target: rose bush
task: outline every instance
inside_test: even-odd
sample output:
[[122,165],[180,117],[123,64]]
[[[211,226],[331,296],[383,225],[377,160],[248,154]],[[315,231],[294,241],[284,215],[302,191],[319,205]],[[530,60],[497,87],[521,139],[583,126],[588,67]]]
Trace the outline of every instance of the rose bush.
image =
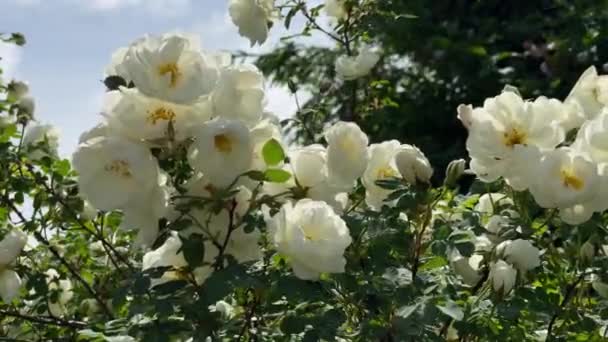
[[[254,66],[234,63],[229,55],[202,50],[194,37],[177,33],[139,38],[113,55],[105,77],[107,91],[100,121],[83,134],[70,162],[57,156],[58,131],[38,122],[26,86],[15,81],[1,86],[0,109],[0,336],[15,340],[158,341],[249,340],[425,341],[602,340],[608,335],[608,234],[605,212],[608,207],[606,124],[608,89],[593,67],[584,74],[566,99],[525,98],[512,86],[481,104],[459,106],[453,110],[468,131],[469,169],[463,159],[450,163],[442,184],[432,184],[433,166],[418,147],[395,140],[375,142],[356,123],[339,121],[328,124],[322,132],[309,132],[319,143],[303,146],[291,145],[281,134],[282,122],[264,109],[264,77]],[[252,44],[265,42],[271,20],[289,20],[305,7],[262,0],[234,0],[229,3],[231,18]],[[371,48],[369,38],[353,37],[348,43],[358,47],[335,60],[336,78],[363,80],[384,57],[381,47]],[[351,1],[327,1],[327,11],[338,33],[356,16]],[[470,187],[460,188],[460,177],[477,177]],[[17,34],[2,39],[24,43]],[[298,122],[308,131],[307,121]]]

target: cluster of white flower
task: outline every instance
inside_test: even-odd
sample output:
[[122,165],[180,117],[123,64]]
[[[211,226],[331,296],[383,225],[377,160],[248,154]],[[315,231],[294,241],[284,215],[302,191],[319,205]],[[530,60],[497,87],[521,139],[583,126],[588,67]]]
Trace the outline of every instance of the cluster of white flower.
[[[540,97],[534,100],[524,100],[514,89],[506,89],[502,94],[486,100],[483,107],[459,106],[458,111],[460,119],[468,130],[467,148],[470,154],[472,171],[483,181],[492,182],[502,177],[516,191],[529,190],[540,207],[558,209],[562,220],[570,224],[579,224],[588,220],[594,212],[602,212],[608,208],[608,145],[605,138],[608,126],[608,76],[598,76],[595,68],[591,67],[580,78],[565,101]],[[578,130],[574,142],[567,139],[574,130]]]
[[[250,40],[251,46],[258,44],[262,44],[266,41],[273,22],[279,15],[279,11],[275,6],[274,0],[230,0],[229,5],[229,14],[234,24],[238,27],[238,31],[240,35]],[[339,78],[346,81],[351,81],[365,76],[369,74],[379,61],[381,57],[381,51],[378,47],[366,45],[362,45],[359,49],[357,56],[347,55],[343,55],[337,58],[335,62],[335,71]],[[345,20],[348,16],[348,12],[345,6],[344,0],[326,0],[323,7],[327,16],[339,21]]]
[[[165,217],[170,223],[180,218],[175,206],[181,203],[179,198],[213,198],[229,188],[233,192],[232,208],[194,208],[186,214],[195,221],[191,227],[170,235],[161,247],[144,255],[143,269],[172,265],[176,269],[166,273],[159,282],[182,276],[178,270],[188,265],[183,252],[183,239],[197,234],[203,236],[204,260],[194,273],[198,283],[202,282],[211,274],[216,257],[221,253],[229,254],[239,262],[256,261],[264,255],[259,245],[261,231],[245,232],[244,218],[253,206],[252,191],[273,197],[285,203],[280,213],[273,217],[266,210],[266,217],[276,249],[289,259],[296,275],[305,279],[317,279],[322,272],[342,272],[345,266],[344,251],[351,241],[348,229],[339,215],[348,205],[348,196],[360,178],[367,190],[367,203],[377,211],[391,192],[376,185],[377,180],[401,178],[410,183],[428,182],[433,172],[427,159],[416,147],[393,141],[368,146],[368,138],[355,123],[337,122],[325,131],[327,147],[317,144],[293,149],[287,155],[289,159],[268,162],[264,153],[266,146],[282,150],[281,134],[275,116],[264,111],[264,79],[253,65],[232,65],[229,56],[202,51],[195,38],[179,34],[168,34],[156,37],[147,36],[116,52],[106,76],[121,77],[124,85],[107,93],[103,113],[103,122],[81,136],[79,147],[73,156],[73,166],[78,173],[80,190],[88,205],[104,211],[121,210],[124,214],[122,227],[139,229],[136,243],[146,249],[153,245],[159,233],[158,220]],[[162,170],[151,150],[155,148],[174,153],[177,145],[187,148],[187,159],[195,174],[186,184],[177,184]],[[251,171],[265,172],[274,171],[288,176],[279,180],[268,178],[261,184],[242,176]],[[178,194],[177,185],[187,190]],[[292,203],[292,196],[301,199]]]
[[502,193],[489,193],[481,196],[474,210],[482,215],[484,222],[485,233],[475,238],[475,252],[469,257],[465,257],[455,248],[450,251],[450,263],[454,270],[463,280],[466,285],[476,286],[482,278],[482,269],[485,264],[489,265],[489,279],[495,291],[508,294],[515,285],[519,273],[523,277],[529,271],[540,266],[540,250],[533,246],[530,241],[519,239],[512,240],[501,238],[504,234],[503,229],[509,226],[513,220],[519,217],[518,213],[510,208],[513,204],[512,200]]
[[18,257],[25,246],[27,242],[27,235],[21,231],[15,229],[8,233],[0,243],[0,297],[4,302],[9,303],[19,292],[22,281],[20,277],[11,267],[14,262]]

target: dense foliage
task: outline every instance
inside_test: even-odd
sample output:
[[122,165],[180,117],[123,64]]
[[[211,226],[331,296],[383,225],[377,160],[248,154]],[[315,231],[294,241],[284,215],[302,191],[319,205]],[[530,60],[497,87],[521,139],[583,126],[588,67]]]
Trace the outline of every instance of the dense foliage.
[[[27,84],[13,80],[0,85],[0,338],[12,340],[149,341],[604,341],[608,335],[608,142],[608,78],[592,67],[575,76],[554,66],[533,67],[532,57],[514,55],[509,48],[527,34],[502,36],[488,22],[526,12],[532,18],[518,21],[520,25],[572,25],[571,41],[584,41],[579,48],[592,50],[601,38],[576,35],[572,5],[559,2],[553,20],[532,20],[535,1],[522,2],[521,9],[501,2],[456,2],[448,9],[442,4],[327,0],[324,7],[308,8],[303,1],[229,0],[229,14],[243,36],[261,45],[272,27],[302,14],[310,29],[322,30],[338,42],[338,49],[300,49],[293,43],[258,61],[262,70],[295,89],[306,88],[315,95],[285,127],[264,108],[264,74],[252,65],[235,63],[228,54],[201,50],[197,38],[181,34],[146,36],[116,51],[105,73],[105,97],[101,120],[83,134],[70,162],[57,157],[58,133],[52,126],[38,122]],[[429,139],[447,139],[448,122],[459,122],[470,161],[452,160],[442,173],[430,161],[461,154],[460,147],[429,159],[412,142],[436,151]],[[473,12],[449,18],[485,28],[465,38],[433,16]],[[425,130],[415,130],[413,109],[449,116],[449,121],[424,118]],[[301,130],[308,144],[289,147],[284,136],[292,129]],[[596,24],[591,2],[579,1],[577,10],[591,11],[578,17]],[[321,16],[329,16],[336,27],[326,29],[315,22]],[[25,44],[19,34],[2,36],[4,42]],[[460,189],[460,178],[476,177],[470,188]],[[400,42],[393,41],[398,26],[417,38],[404,33]],[[603,57],[596,55],[575,63],[594,64]],[[328,112],[341,118],[326,125]],[[497,71],[514,63],[512,72]],[[500,63],[495,56],[510,50]],[[496,42],[496,50],[481,43]]]
[[[442,170],[451,160],[466,156],[465,146],[466,132],[455,118],[454,109],[461,103],[479,103],[497,93],[507,84],[517,86],[526,97],[543,96],[564,98],[578,77],[590,64],[602,69],[608,58],[608,39],[602,32],[608,31],[608,19],[605,14],[608,2],[603,0],[564,1],[560,0],[504,1],[499,0],[417,1],[388,0],[373,1],[351,1],[349,19],[337,24],[336,49],[304,47],[295,40],[286,40],[283,46],[258,58],[256,65],[275,82],[285,84],[291,83],[312,93],[312,99],[305,103],[297,117],[304,117],[319,129],[326,123],[337,119],[355,121],[369,134],[373,142],[394,139],[411,142],[423,149],[437,168]],[[337,81],[333,67],[335,56],[353,51],[363,41],[371,41],[381,46],[385,52],[382,63],[372,71],[369,81]],[[322,12],[300,0],[286,1],[285,14],[293,7],[299,15],[304,14],[320,25],[326,22]],[[296,126],[301,141],[309,143],[318,141]],[[317,28],[311,23],[302,34],[308,34]]]

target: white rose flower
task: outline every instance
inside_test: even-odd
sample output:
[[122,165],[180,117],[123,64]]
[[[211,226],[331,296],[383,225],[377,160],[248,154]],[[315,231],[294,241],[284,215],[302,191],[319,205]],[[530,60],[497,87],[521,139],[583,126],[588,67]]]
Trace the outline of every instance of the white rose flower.
[[157,185],[148,191],[138,194],[134,200],[122,208],[123,212],[123,218],[120,225],[120,229],[138,229],[138,234],[132,246],[146,248],[152,246],[156,239],[159,231],[158,224],[159,219],[166,216],[169,210],[169,188],[166,186],[167,178],[165,174],[159,174]]
[[106,77],[111,76],[119,76],[123,78],[127,84],[131,81],[130,77],[127,69],[126,71],[124,62],[126,58],[129,51],[129,47],[121,47],[112,53],[110,64],[106,67],[104,73]]
[[57,128],[48,124],[35,124],[27,126],[22,143],[28,153],[29,158],[34,159],[32,160],[40,159],[46,156],[56,156],[59,145],[60,134]]
[[512,178],[517,179],[516,190],[524,190],[527,184],[521,182],[529,175],[519,175],[518,173],[529,169],[515,164],[521,164],[528,165],[537,161],[533,159],[536,154],[526,148],[537,148],[541,150],[552,149],[565,139],[565,130],[560,124],[560,118],[546,108],[546,99],[538,99],[533,102],[525,101],[517,94],[507,91],[494,98],[487,99],[482,109],[463,110],[467,107],[461,107],[460,117],[468,126],[469,135],[466,143],[471,159],[470,168],[482,181],[491,182],[502,176],[508,181]]
[[87,141],[86,143],[80,144],[73,156],[73,167],[79,174],[78,181],[81,194],[87,200],[97,209],[107,211],[125,208],[141,198],[141,194],[148,193],[158,186],[159,170],[157,163],[146,147],[118,137],[99,137]]
[[216,116],[232,120],[241,120],[252,126],[259,122],[263,114],[264,98],[264,90],[263,86],[264,78],[262,74],[254,65],[244,64],[226,68],[221,71],[217,87],[212,94],[213,110]]
[[298,185],[306,190],[306,197],[318,201],[324,201],[331,206],[338,212],[344,210],[347,204],[347,197],[343,188],[338,187],[330,183],[328,176],[327,159],[327,152],[324,146],[313,144],[298,149],[290,153],[291,166],[293,170],[293,174]]
[[249,39],[252,46],[256,44],[261,44],[265,42],[267,38],[269,30],[269,24],[274,19],[275,13],[274,0],[229,0],[229,13],[234,24],[238,27],[238,31],[240,35]]
[[[187,279],[182,270],[188,266],[188,264],[181,249],[182,245],[182,241],[176,232],[171,232],[171,234],[163,244],[158,249],[148,252],[143,256],[142,267],[143,271],[155,268],[171,266],[174,269],[164,272],[160,279],[152,279],[151,286],[152,287],[171,281],[178,280]],[[203,262],[203,266],[197,267],[193,272],[195,279],[198,284],[202,284],[210,276],[213,271],[212,265],[217,255],[216,250],[209,241],[205,241],[203,246],[205,250]]]
[[570,103],[574,102],[581,107],[587,119],[592,119],[596,117],[604,107],[608,105],[608,76],[604,75],[598,76],[596,68],[592,66],[585,71],[574,86],[567,98],[565,102]]
[[215,86],[218,76],[218,61],[215,56],[203,54],[200,50],[197,42],[192,38],[177,34],[167,34],[160,36],[148,36],[133,43],[129,48],[122,66],[137,87],[143,94],[176,103],[189,104],[198,101],[201,96],[209,94]]
[[359,177],[361,177],[366,168],[369,157],[367,149],[369,141],[367,135],[361,130],[357,124],[349,122],[344,122],[340,121],[331,126],[325,133],[325,139],[328,145],[327,152],[327,165],[329,181],[339,187],[343,187],[347,190],[352,189],[354,184]]
[[22,281],[18,274],[10,268],[14,261],[16,260],[26,244],[28,239],[27,235],[20,230],[14,229],[8,233],[0,243],[0,297],[5,303],[9,303],[18,295],[22,282]]
[[268,118],[264,118],[250,130],[254,148],[252,167],[250,169],[264,171],[267,167],[263,157],[263,148],[269,140],[274,139],[280,143],[284,151],[288,148],[282,141],[281,131],[278,125]]
[[253,158],[253,144],[249,129],[241,121],[231,121],[220,118],[216,118],[203,124],[197,131],[194,142],[190,148],[189,159],[193,168],[203,173],[204,175],[213,185],[221,187],[229,185],[238,176],[244,172],[250,170]]
[[558,149],[546,152],[536,168],[538,173],[535,181],[530,188],[530,190],[536,202],[543,208],[567,208],[593,199],[596,194],[598,185],[600,184],[597,165],[584,156],[569,148],[558,148]]
[[497,253],[503,256],[507,261],[515,266],[520,272],[528,271],[540,266],[540,251],[535,247],[529,241],[521,239],[517,239],[515,240],[508,240],[503,242],[497,246]]
[[[233,199],[235,206],[233,212],[233,217],[231,221],[229,212],[232,208],[226,208],[215,214],[208,209],[200,210],[195,210],[191,213],[200,223],[207,222],[206,227],[195,226],[191,227],[191,232],[195,232],[215,241],[222,246],[225,242],[229,230],[233,229],[231,233],[225,249],[225,253],[233,256],[238,262],[242,263],[261,259],[263,255],[259,243],[261,237],[261,233],[258,229],[254,229],[250,232],[246,234],[244,225],[238,226],[230,227],[231,222],[234,224],[241,221],[248,210],[252,194],[250,190],[243,186],[239,186]],[[202,177],[193,180],[187,186],[189,195],[205,197],[212,197],[216,189]],[[217,249],[214,245],[212,248]]]
[[575,141],[571,147],[581,153],[589,156],[594,161],[598,163],[608,163],[608,139],[606,133],[608,130],[608,109],[604,109],[592,120],[590,120],[584,123],[578,132]]
[[279,213],[268,222],[273,242],[278,252],[288,257],[296,277],[305,280],[318,280],[321,273],[340,273],[344,272],[346,261],[343,255],[346,248],[351,244],[352,240],[348,229],[344,221],[324,202],[305,199],[297,202],[294,207],[291,203],[284,204]]
[[78,143],[81,144],[86,142],[94,138],[100,137],[104,137],[108,135],[108,127],[106,122],[102,122],[88,130],[84,132],[79,136],[79,140]]
[[56,317],[60,317],[67,314],[68,310],[66,304],[73,298],[73,286],[71,280],[67,279],[60,279],[59,273],[54,269],[50,269],[45,272],[47,285],[49,291],[58,293],[57,299],[56,301],[52,301],[53,296],[49,296],[48,305],[48,309],[50,314]]
[[429,183],[433,172],[433,170],[427,158],[417,147],[405,144],[401,146],[395,156],[395,162],[401,176],[410,184],[423,183]]
[[468,258],[461,255],[457,249],[452,249],[450,253],[449,258],[450,264],[456,273],[463,279],[464,283],[470,286],[475,286],[481,280],[482,276],[480,272],[480,265],[483,260],[483,255],[475,254]]
[[344,0],[325,0],[324,10],[327,15],[334,18],[338,20],[344,19],[347,15],[347,14],[346,10],[344,6]]
[[168,137],[170,123],[173,127],[173,132],[177,140],[182,140],[188,137],[193,126],[209,120],[211,116],[211,108],[204,100],[193,105],[181,105],[145,96],[136,89],[121,88],[121,90],[106,93],[106,112],[108,123],[108,129],[115,134],[135,140],[154,140]]
[[377,144],[370,145],[369,150],[369,161],[362,178],[362,182],[366,189],[366,202],[371,209],[378,210],[382,207],[384,199],[392,192],[376,185],[375,182],[379,180],[383,180],[391,178],[398,178],[400,175],[395,162],[395,154],[399,151],[400,143],[394,139]]
[[489,279],[491,280],[493,288],[496,292],[500,292],[504,294],[509,293],[514,286],[516,281],[517,275],[517,270],[509,264],[503,260],[498,260],[498,261],[490,265],[490,270]]
[[506,194],[498,193],[486,193],[481,195],[479,199],[477,204],[475,205],[474,210],[484,214],[490,215],[493,214],[498,207],[505,206],[513,206],[513,201]]
[[217,302],[216,301],[215,305],[209,306],[210,311],[215,312],[219,312],[225,320],[226,319],[231,319],[234,315],[234,307],[225,301],[221,300]]
[[366,45],[365,45],[360,48],[357,56],[346,56],[346,55],[338,57],[335,62],[335,70],[339,77],[344,80],[353,80],[368,75],[378,62],[381,56],[379,49]]

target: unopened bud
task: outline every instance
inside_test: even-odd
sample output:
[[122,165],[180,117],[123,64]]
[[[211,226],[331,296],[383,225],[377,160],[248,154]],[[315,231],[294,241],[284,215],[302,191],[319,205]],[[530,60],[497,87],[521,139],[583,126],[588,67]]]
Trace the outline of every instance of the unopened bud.
[[465,172],[466,162],[463,158],[450,162],[446,170],[446,174],[444,182],[444,185],[448,187],[452,187],[456,185],[457,182],[460,178]]
[[13,81],[8,84],[7,91],[8,99],[17,102],[29,92],[29,88],[27,84],[27,83],[22,82],[18,81]]
[[582,259],[583,260],[588,262],[592,260],[594,258],[595,254],[595,246],[588,240],[581,246],[580,255]]
[[26,122],[34,118],[35,103],[34,99],[30,96],[26,96],[21,98],[17,106],[18,110],[17,116],[18,116],[20,122]]

